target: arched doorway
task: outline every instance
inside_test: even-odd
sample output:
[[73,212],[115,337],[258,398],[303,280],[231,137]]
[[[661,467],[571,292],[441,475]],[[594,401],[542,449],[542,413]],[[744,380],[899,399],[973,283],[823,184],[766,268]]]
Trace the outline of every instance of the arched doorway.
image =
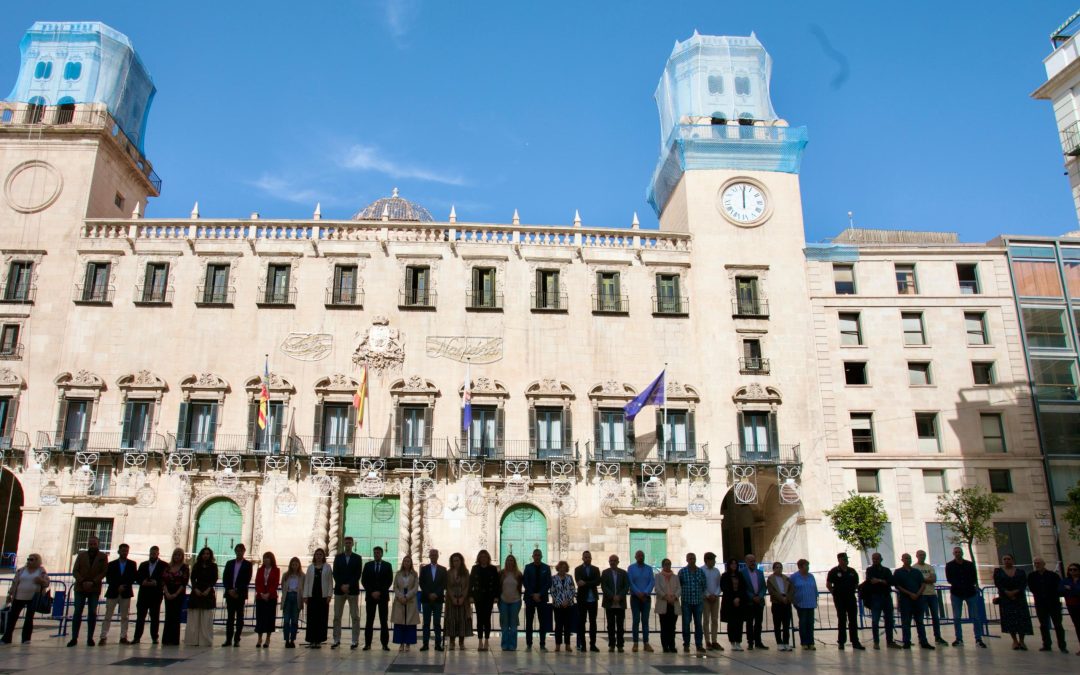
[[233,558],[232,551],[236,544],[241,543],[242,527],[242,515],[239,506],[230,499],[220,498],[209,502],[201,509],[197,521],[193,553],[197,553],[205,546],[211,547],[218,562]]
[[500,544],[498,565],[502,565],[508,555],[513,554],[521,568],[531,560],[532,551],[538,548],[544,553],[544,560],[547,560],[547,519],[537,507],[527,504],[516,504],[506,511],[500,525]]
[[[741,560],[749,553],[757,553],[754,549],[754,532],[756,521],[755,513],[756,509],[754,504],[743,503],[736,499],[735,489],[731,489],[725,496],[722,503],[722,516],[723,552],[725,561],[734,558]],[[740,493],[740,499],[745,500],[751,498],[750,493]],[[756,494],[752,497],[756,499]]]
[[4,469],[0,469],[0,568],[15,568],[18,559],[17,549],[19,541],[24,500],[23,490],[20,483],[11,471]]

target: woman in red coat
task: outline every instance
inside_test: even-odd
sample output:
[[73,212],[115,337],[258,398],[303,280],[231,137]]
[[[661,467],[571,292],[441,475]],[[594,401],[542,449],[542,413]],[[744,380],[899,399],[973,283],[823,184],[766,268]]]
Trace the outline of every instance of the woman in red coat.
[[[258,637],[257,648],[269,648],[270,634],[274,632],[276,625],[276,612],[279,586],[280,582],[280,572],[276,564],[276,558],[272,552],[268,552],[263,555],[262,563],[255,575],[255,588],[256,592],[255,607],[256,622],[255,631]],[[265,633],[265,641],[262,639]]]

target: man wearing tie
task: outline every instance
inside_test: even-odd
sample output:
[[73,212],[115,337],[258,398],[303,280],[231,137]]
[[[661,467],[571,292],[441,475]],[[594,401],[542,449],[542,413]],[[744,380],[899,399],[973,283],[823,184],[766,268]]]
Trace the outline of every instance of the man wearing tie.
[[350,613],[351,637],[351,649],[358,649],[360,626],[358,602],[360,590],[360,580],[362,569],[362,560],[360,555],[353,553],[354,539],[347,535],[343,541],[344,551],[336,556],[333,563],[334,601],[333,642],[330,649],[337,649],[340,645],[342,628],[341,623],[344,606],[348,603]]
[[762,626],[767,589],[763,571],[759,569],[755,556],[750,554],[745,557],[745,568],[742,573],[750,596],[750,603],[746,610],[746,639],[749,650],[755,649],[764,650],[769,649],[761,642]]
[[132,644],[138,644],[143,634],[147,617],[149,614],[150,626],[150,633],[153,644],[157,644],[159,637],[159,628],[160,610],[163,599],[163,587],[162,578],[166,565],[159,560],[159,549],[156,545],[149,548],[149,559],[140,564],[137,571],[136,578],[140,588],[137,599],[137,616]]
[[252,563],[243,558],[247,548],[242,542],[235,546],[234,550],[236,557],[226,563],[222,577],[227,612],[226,635],[223,647],[231,646],[238,647],[243,626],[243,613],[250,586],[252,574]]
[[601,586],[608,630],[609,652],[618,650],[621,654],[624,650],[625,610],[630,587],[629,578],[626,571],[618,568],[619,560],[618,555],[610,555],[609,560],[609,569],[605,570],[601,577]]
[[106,572],[107,589],[105,594],[106,602],[105,612],[98,644],[105,645],[114,610],[119,606],[121,625],[121,631],[120,644],[128,644],[127,635],[129,620],[130,599],[134,596],[133,587],[137,579],[135,564],[127,559],[129,548],[127,544],[120,544],[117,550],[119,558],[109,563]]
[[576,567],[574,571],[574,576],[578,591],[579,618],[577,643],[579,651],[585,651],[585,632],[586,620],[588,617],[590,630],[590,651],[595,652],[599,651],[596,645],[596,635],[597,603],[601,579],[600,570],[596,567],[591,565],[591,555],[590,551],[584,551],[582,555],[583,564]]
[[393,583],[393,571],[390,564],[382,560],[384,550],[376,545],[373,549],[373,560],[364,565],[361,580],[366,593],[365,602],[366,619],[365,630],[365,642],[364,651],[370,650],[373,635],[375,616],[375,611],[378,611],[380,622],[380,640],[384,651],[389,651],[389,632],[387,624],[390,590]]
[[447,585],[447,571],[445,567],[438,565],[439,551],[433,548],[429,552],[429,564],[422,566],[419,573],[419,586],[423,619],[422,638],[423,643],[420,651],[428,651],[431,624],[434,623],[435,651],[443,651],[442,630],[442,612]]
[[524,569],[523,579],[525,606],[526,645],[527,649],[531,649],[533,641],[533,623],[534,615],[538,619],[539,641],[539,650],[546,651],[545,645],[547,630],[546,626],[550,623],[549,595],[552,584],[551,567],[542,561],[542,553],[541,549],[535,549],[532,554],[532,562],[526,565]]

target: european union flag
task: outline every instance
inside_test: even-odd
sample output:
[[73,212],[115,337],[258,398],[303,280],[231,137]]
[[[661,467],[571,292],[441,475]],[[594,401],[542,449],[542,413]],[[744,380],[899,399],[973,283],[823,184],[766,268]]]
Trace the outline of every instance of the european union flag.
[[665,376],[666,370],[664,370],[659,375],[644,391],[627,404],[624,408],[626,420],[632,422],[643,407],[650,405],[663,406],[665,403]]

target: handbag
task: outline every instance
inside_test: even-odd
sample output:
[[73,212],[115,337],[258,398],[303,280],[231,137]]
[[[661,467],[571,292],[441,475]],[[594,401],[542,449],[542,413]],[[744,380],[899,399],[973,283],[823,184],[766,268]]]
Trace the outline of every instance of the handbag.
[[52,610],[52,597],[49,591],[36,593],[32,598],[31,603],[32,611],[39,614],[50,614]]

